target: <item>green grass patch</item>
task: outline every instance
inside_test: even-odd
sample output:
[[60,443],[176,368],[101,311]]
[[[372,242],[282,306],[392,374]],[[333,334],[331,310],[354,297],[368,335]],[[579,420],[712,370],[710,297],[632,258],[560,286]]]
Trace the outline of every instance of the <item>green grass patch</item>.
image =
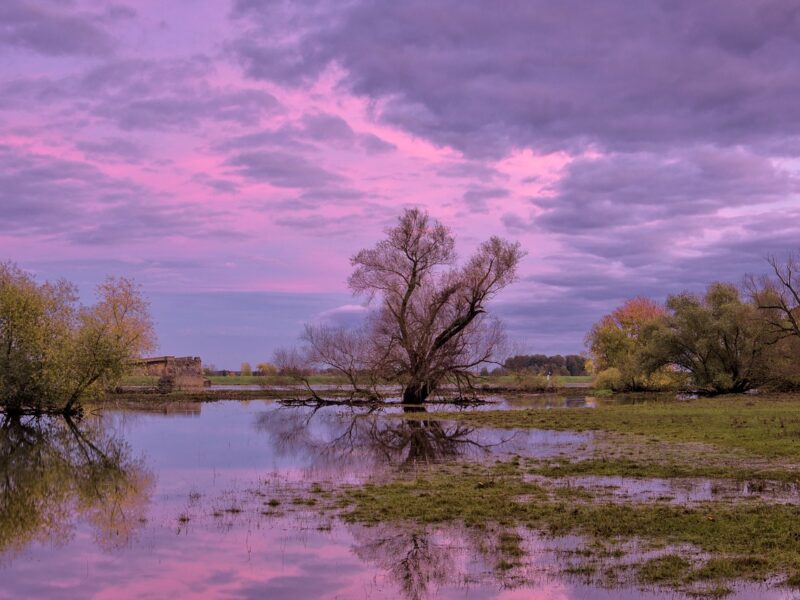
[[639,566],[637,574],[639,579],[642,583],[661,583],[680,580],[693,565],[682,556],[675,554],[667,554],[646,561]]
[[[267,386],[274,385],[299,385],[298,381],[291,377],[278,375],[262,376],[229,375],[227,376],[209,376],[208,378],[213,385],[263,385]],[[309,383],[313,385],[344,385],[349,383],[345,377],[335,375],[322,374],[309,376]]]
[[[642,435],[668,442],[698,442],[739,450],[769,458],[800,459],[800,395],[762,396],[723,396],[683,402],[670,402],[656,401],[633,404],[602,404],[593,409],[584,410],[568,409],[539,409],[508,411],[484,411],[433,414],[437,418],[456,420],[472,425],[505,428],[530,428],[579,431],[596,430]],[[431,414],[416,416],[409,414],[406,418],[431,418]]]
[[576,476],[596,476],[669,479],[674,478],[694,478],[751,480],[797,482],[800,478],[800,472],[780,469],[756,469],[737,466],[727,466],[690,462],[690,457],[684,462],[667,462],[663,463],[651,461],[645,457],[638,460],[623,458],[619,459],[597,458],[575,461],[564,459],[546,462],[527,460],[529,474],[554,478]]
[[[420,477],[342,489],[339,496],[345,520],[364,523],[401,522],[431,523],[458,522],[470,527],[483,528],[495,523],[505,527],[526,526],[546,535],[559,536],[574,534],[585,536],[595,545],[617,545],[630,540],[644,541],[654,547],[692,547],[709,560],[696,565],[676,555],[670,555],[642,563],[637,571],[640,582],[679,587],[695,582],[741,579],[760,580],[772,575],[791,576],[800,571],[800,507],[774,504],[709,502],[689,508],[656,502],[645,504],[619,504],[595,499],[587,489],[563,488],[551,489],[524,479],[525,466],[518,463],[502,463],[496,465],[466,469],[440,465]],[[501,553],[505,561],[513,565],[514,553]],[[508,545],[521,548],[519,542],[508,541]]]

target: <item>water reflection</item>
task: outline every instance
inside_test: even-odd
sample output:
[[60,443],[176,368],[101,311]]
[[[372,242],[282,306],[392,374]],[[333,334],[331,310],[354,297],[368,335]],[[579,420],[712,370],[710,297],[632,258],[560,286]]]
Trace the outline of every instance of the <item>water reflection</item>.
[[662,478],[588,475],[551,478],[531,474],[525,479],[547,486],[574,488],[584,488],[591,491],[594,499],[621,502],[646,503],[658,502],[689,506],[711,501],[719,501],[740,502],[750,500],[757,502],[767,501],[772,504],[783,504],[800,505],[800,490],[795,482],[761,480],[743,481],[728,479],[690,478]]
[[[592,433],[488,430],[426,419],[406,420],[370,410],[284,408],[272,402],[253,401],[174,406],[121,407],[77,424],[61,420],[0,420],[0,598],[234,597],[239,598],[503,598],[507,599],[670,598],[671,593],[641,591],[631,586],[608,589],[563,575],[554,558],[560,550],[579,547],[580,541],[537,537],[533,532],[438,524],[427,526],[384,524],[372,527],[347,523],[316,505],[294,504],[292,483],[300,486],[327,479],[335,483],[416,468],[455,457],[480,459],[508,453],[536,456],[574,455],[591,445]],[[767,597],[767,590],[744,589],[740,597]]]
[[[314,410],[283,407],[263,413],[258,419],[257,428],[268,435],[274,442],[278,451],[288,456],[315,456],[317,465],[365,468],[388,464],[400,466],[412,466],[424,463],[432,463],[464,455],[486,453],[494,444],[476,439],[474,427],[428,419],[411,420],[380,417],[382,413],[375,409]],[[425,409],[411,409],[407,407],[406,412],[419,412]]]
[[388,574],[408,600],[419,600],[428,596],[430,590],[445,586],[458,570],[455,563],[455,554],[450,544],[438,543],[428,531],[383,526],[368,528],[354,526],[353,531],[356,542],[353,549],[355,554],[363,561],[377,566]]
[[132,459],[128,448],[121,440],[108,436],[102,428],[88,423],[77,424],[66,418],[27,418],[0,416],[0,552],[13,553],[35,541],[63,544],[69,540],[77,519],[83,519],[92,526],[96,543],[103,549],[116,548],[128,544],[133,534],[143,523],[147,504],[153,485],[153,477],[140,461]]
[[[462,525],[453,524],[423,527],[393,524],[381,524],[372,526],[352,525],[349,528],[354,540],[353,551],[361,560],[382,570],[407,600],[418,600],[452,595],[459,590],[465,595],[479,597],[482,586],[510,588],[519,588],[531,583],[527,576],[532,574],[528,558],[522,558],[525,538],[514,528],[469,528]],[[551,570],[554,563],[538,564],[536,568],[540,573]],[[542,547],[536,542],[537,550]]]

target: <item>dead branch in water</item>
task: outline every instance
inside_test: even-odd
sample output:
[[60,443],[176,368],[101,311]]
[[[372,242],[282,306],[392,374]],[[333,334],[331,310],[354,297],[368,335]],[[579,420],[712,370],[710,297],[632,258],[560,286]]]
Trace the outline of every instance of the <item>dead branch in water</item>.
[[306,398],[293,398],[276,400],[278,403],[284,406],[300,406],[311,407],[334,406],[364,406],[373,407],[393,404],[380,399],[370,398],[350,398],[344,399],[324,398],[314,393],[314,396]]

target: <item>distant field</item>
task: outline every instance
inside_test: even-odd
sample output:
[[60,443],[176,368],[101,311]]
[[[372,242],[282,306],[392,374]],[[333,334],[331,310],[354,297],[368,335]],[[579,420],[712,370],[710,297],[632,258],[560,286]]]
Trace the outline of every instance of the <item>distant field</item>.
[[[210,376],[208,378],[213,385],[284,385],[296,383],[296,380],[285,376],[272,376],[268,377],[254,376]],[[129,376],[124,378],[121,383],[122,386],[152,386],[157,385],[159,378],[154,376]],[[309,378],[311,384],[334,384],[345,383],[344,378],[330,375],[316,375]]]
[[[215,385],[285,385],[297,382],[291,378],[284,376],[271,376],[267,377],[255,376],[212,376],[208,378]],[[486,384],[511,387],[518,383],[518,379],[510,374],[502,376],[495,376],[481,377],[480,381]],[[121,386],[141,386],[156,385],[159,377],[149,376],[130,376],[123,379]],[[557,376],[552,378],[553,384],[557,386],[580,383],[592,383],[592,376]],[[331,375],[314,375],[309,378],[311,384],[325,385],[343,384],[347,382],[343,377]]]
[[[578,383],[591,383],[593,378],[593,377],[589,375],[583,376],[554,376],[551,379],[555,385],[562,385]],[[505,375],[501,376],[492,376],[482,377],[480,380],[497,385],[503,385],[512,386],[518,383],[518,378],[513,375]]]
[[[279,375],[266,377],[256,376],[214,376],[208,377],[213,385],[284,385],[297,383],[296,380],[286,376],[280,376]],[[313,384],[335,384],[344,383],[347,381],[342,377],[331,375],[314,375],[309,377],[309,382]]]

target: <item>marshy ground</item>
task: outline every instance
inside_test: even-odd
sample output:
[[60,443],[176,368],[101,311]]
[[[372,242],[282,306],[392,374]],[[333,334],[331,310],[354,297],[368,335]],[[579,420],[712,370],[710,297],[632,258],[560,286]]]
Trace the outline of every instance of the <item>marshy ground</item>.
[[[59,528],[43,517],[38,534],[3,550],[4,595],[47,594],[63,583],[73,595],[102,595],[112,589],[140,593],[198,593],[239,596],[255,593],[298,597],[661,598],[686,597],[792,598],[800,579],[800,396],[762,395],[680,400],[666,396],[595,397],[524,395],[492,398],[492,404],[468,407],[440,405],[421,413],[397,407],[287,407],[270,400],[105,405],[87,413],[84,425],[120,442],[150,482],[147,493],[129,497],[85,496],[66,500]],[[56,566],[45,577],[31,578],[31,567],[46,559]],[[89,565],[80,576],[66,572],[79,563]],[[70,513],[71,502],[83,512]]]

